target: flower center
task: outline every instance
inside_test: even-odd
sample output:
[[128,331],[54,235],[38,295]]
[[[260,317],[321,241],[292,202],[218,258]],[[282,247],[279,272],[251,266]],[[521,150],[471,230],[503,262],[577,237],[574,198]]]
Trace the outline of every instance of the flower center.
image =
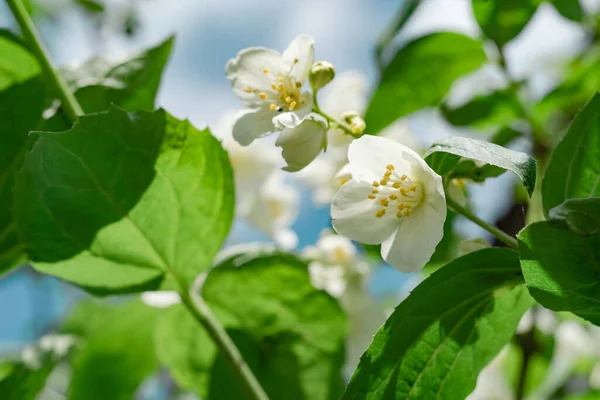
[[305,104],[306,100],[305,96],[301,94],[302,82],[298,82],[291,74],[291,72],[299,60],[295,60],[289,71],[282,73],[276,74],[267,68],[263,68],[261,72],[270,79],[270,88],[263,91],[255,88],[249,87],[244,88],[244,92],[256,94],[259,99],[269,103],[269,109],[272,111],[282,112],[283,111],[291,111]]
[[388,164],[385,172],[381,179],[372,183],[373,191],[366,197],[379,203],[382,207],[375,213],[376,217],[381,218],[387,215],[394,215],[398,218],[409,217],[414,209],[418,207],[422,202],[423,198],[423,190],[421,185],[412,181],[409,177],[404,174],[400,175],[395,172],[395,165]]

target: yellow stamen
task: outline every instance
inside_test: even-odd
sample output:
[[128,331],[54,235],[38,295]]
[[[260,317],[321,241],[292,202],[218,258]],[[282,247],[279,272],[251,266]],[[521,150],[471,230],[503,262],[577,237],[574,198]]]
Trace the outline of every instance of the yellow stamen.
[[393,171],[395,169],[394,165],[390,164],[386,166],[387,170],[389,171]]
[[380,183],[382,185],[386,185],[388,183],[388,179],[384,179],[386,178],[382,179],[381,178]]
[[289,105],[289,109],[292,110],[294,110],[297,104],[297,102],[296,101],[292,101]]
[[404,203],[400,203],[401,204],[398,204],[397,208],[399,209],[397,210],[402,210],[406,208],[406,204]]
[[293,97],[288,96],[285,98],[285,102],[287,103],[291,103],[293,99],[291,98]]
[[401,187],[400,192],[403,196],[407,196],[408,194],[408,190],[406,188],[402,188]]
[[403,174],[401,178],[403,180],[404,180],[408,179],[407,175]]
[[397,195],[395,194],[390,194],[389,197],[391,200],[395,200],[397,199]]
[[266,74],[267,74],[271,71],[269,69],[265,68],[264,70],[263,68],[263,73]]
[[386,208],[389,204],[389,203],[388,199],[384,198],[381,198],[380,201],[381,205],[385,206]]
[[380,185],[378,181],[373,181],[372,186],[374,187],[378,187]]
[[275,84],[271,84],[272,89],[276,90],[277,89],[277,85]]
[[283,87],[281,84],[277,86],[277,91],[281,92],[283,91]]
[[376,197],[376,196],[371,194],[367,196],[369,197],[367,198],[371,199],[375,199]]
[[269,108],[270,108],[271,111],[275,111],[277,108],[276,104],[274,103],[272,103]]
[[253,90],[249,87],[245,87],[244,90],[246,93],[251,93],[252,91]]
[[392,186],[395,188],[400,188],[401,184],[400,182],[394,182]]
[[380,192],[378,190],[374,190],[373,189],[372,194],[377,194]]
[[264,99],[262,100],[266,99],[267,96],[266,93],[262,92],[258,94],[259,98]]
[[385,209],[381,209],[376,212],[376,217],[380,218],[384,216],[386,214],[386,210]]
[[278,78],[278,82],[281,82],[279,83],[283,82],[283,77],[279,76]]
[[296,82],[295,86],[298,88],[301,88],[302,87],[302,83],[300,82]]
[[404,211],[404,216],[408,217],[409,216],[411,215],[411,211],[412,210],[408,209]]
[[396,217],[399,218],[401,218],[403,216],[402,211],[401,213],[400,211],[396,213]]
[[408,188],[410,189],[409,190],[414,192],[415,191],[417,190],[417,185],[414,185],[414,184]]
[[384,173],[384,177],[385,176],[389,178],[391,176],[392,172],[391,171],[387,171]]

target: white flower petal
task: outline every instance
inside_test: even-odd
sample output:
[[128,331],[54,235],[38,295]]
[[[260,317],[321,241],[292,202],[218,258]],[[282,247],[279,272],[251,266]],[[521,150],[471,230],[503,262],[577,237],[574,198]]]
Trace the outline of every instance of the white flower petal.
[[417,179],[411,174],[411,166],[402,160],[405,153],[413,153],[418,157],[413,151],[399,143],[387,139],[369,135],[365,135],[360,138],[355,140],[350,144],[348,152],[348,157],[350,164],[353,178],[359,180],[364,180],[369,182],[380,179],[386,170],[386,166],[390,164],[394,165],[397,172],[406,174],[413,180]]
[[233,127],[233,137],[240,145],[245,146],[249,145],[254,140],[261,137],[266,136],[276,131],[272,121],[274,112],[264,108],[257,108],[255,109],[245,109],[241,111]]
[[314,39],[308,35],[298,35],[287,47],[283,54],[283,63],[290,67],[291,69],[290,75],[295,78],[296,81],[302,83],[308,79],[309,71],[314,62]]
[[334,197],[331,208],[332,225],[336,232],[350,239],[367,244],[377,244],[381,243],[392,234],[398,228],[398,221],[394,215],[387,215],[381,218],[376,218],[376,213],[379,207],[377,202],[367,197],[373,189],[370,183],[359,181],[353,179],[343,185]]
[[[408,170],[407,174],[413,181],[417,181],[421,183],[426,193],[430,193],[434,192],[439,195],[433,198],[434,200],[439,199],[439,196],[443,197],[443,206],[445,210],[445,197],[442,180],[441,176],[440,176],[432,170],[422,157],[412,150],[406,147],[401,145],[405,150],[403,155],[403,159]],[[436,206],[439,207],[439,202]]]
[[342,118],[343,114],[349,111],[353,111],[361,115],[363,115],[367,100],[368,79],[361,71],[347,71],[336,75],[335,79],[324,89],[325,92],[322,99],[319,103],[324,111],[336,118]]
[[248,88],[266,92],[272,92],[271,86],[273,79],[271,75],[263,73],[265,69],[279,73],[284,67],[282,60],[282,56],[277,52],[273,50],[260,47],[252,47],[243,50],[238,53],[235,59],[231,59],[227,62],[225,70],[227,77],[232,80],[232,88],[237,97],[245,101],[253,103],[261,101],[255,92],[248,93],[245,89]]
[[389,264],[400,271],[406,273],[415,271],[421,269],[429,260],[433,254],[437,245],[441,240],[443,236],[443,228],[446,215],[446,209],[444,208],[442,213],[435,210],[425,202],[419,207],[415,209],[410,217],[403,218],[396,232],[382,243],[381,250],[381,254],[384,260]]
[[278,231],[273,234],[273,240],[281,249],[289,251],[293,250],[297,247],[298,243],[298,236],[292,229],[286,228]]
[[287,128],[282,131],[274,145],[282,147],[282,155],[288,165],[282,169],[291,172],[295,172],[301,170],[317,157],[322,148],[326,132],[326,126],[322,123],[313,119],[308,119],[295,128],[291,129]]
[[305,119],[312,111],[312,99],[308,93],[305,93],[301,95],[304,102],[305,103],[300,106],[292,111],[285,112],[277,114],[273,117],[272,123],[278,130],[282,130],[286,128],[294,128],[301,124]]

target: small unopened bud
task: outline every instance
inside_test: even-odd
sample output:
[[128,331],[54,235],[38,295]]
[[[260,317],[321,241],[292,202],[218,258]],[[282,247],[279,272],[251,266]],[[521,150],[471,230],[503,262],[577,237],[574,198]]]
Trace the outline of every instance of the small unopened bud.
[[325,86],[329,83],[334,79],[335,73],[334,67],[331,63],[324,61],[320,61],[313,64],[310,70],[309,77],[309,81],[311,86],[314,91],[317,91]]
[[363,118],[357,113],[353,111],[348,111],[343,116],[344,122],[348,125],[353,133],[358,134],[362,134],[366,128],[366,124]]

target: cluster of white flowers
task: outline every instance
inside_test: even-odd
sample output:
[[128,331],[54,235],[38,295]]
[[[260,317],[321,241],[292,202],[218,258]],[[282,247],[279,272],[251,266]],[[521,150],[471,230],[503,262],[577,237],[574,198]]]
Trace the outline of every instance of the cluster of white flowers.
[[[236,114],[231,130],[233,139],[241,146],[250,146],[254,140],[276,132],[280,133],[274,145],[281,147],[287,171],[300,171],[315,159],[324,148],[327,152],[299,176],[314,189],[317,203],[331,202],[331,215],[335,231],[350,239],[367,244],[381,244],[382,258],[400,271],[411,272],[422,268],[430,258],[442,237],[446,211],[445,195],[441,179],[416,152],[401,143],[414,144],[403,125],[396,125],[377,136],[361,136],[366,128],[362,115],[366,105],[366,79],[358,73],[343,74],[328,87],[329,91],[321,109],[317,104],[317,91],[332,81],[334,76],[333,66],[325,62],[314,63],[314,40],[305,34],[294,39],[282,54],[270,49],[255,47],[242,50],[226,64],[226,75],[231,81],[234,94],[244,102],[244,108]],[[272,183],[276,190],[259,190],[253,200],[239,207],[241,213],[258,226],[272,234],[275,228],[280,231],[293,220],[291,209],[293,195]],[[270,150],[260,149],[258,159],[249,162],[245,160],[246,173],[254,168],[258,171],[271,160]],[[289,206],[278,209],[264,200],[277,194],[285,199],[280,202]],[[280,224],[264,225],[274,213],[280,216]],[[227,145],[235,168],[238,149]],[[302,89],[308,79],[314,93]],[[236,176],[236,182],[248,183],[250,179]],[[283,182],[282,178],[273,178],[272,182]]]

